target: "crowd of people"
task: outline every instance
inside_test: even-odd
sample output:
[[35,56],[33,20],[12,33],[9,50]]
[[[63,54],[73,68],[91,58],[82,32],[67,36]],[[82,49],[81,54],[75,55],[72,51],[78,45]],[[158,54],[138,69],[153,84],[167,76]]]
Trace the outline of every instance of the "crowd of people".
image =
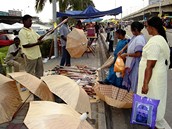
[[[106,29],[107,35],[107,39],[106,39],[109,43],[109,52],[113,52],[114,58],[113,62],[109,68],[109,73],[105,80],[98,82],[109,85],[110,84],[118,87],[123,88],[143,96],[146,96],[151,98],[160,100],[160,105],[159,103],[156,122],[156,128],[164,128],[164,117],[166,105],[167,91],[167,71],[169,67],[170,61],[170,50],[168,45],[165,31],[163,25],[162,20],[158,17],[152,17],[144,24],[148,32],[152,37],[147,42],[142,31],[144,27],[143,23],[137,22],[133,22],[131,25],[131,31],[133,35],[130,39],[125,38],[126,31],[122,29],[118,28],[110,27],[110,23]],[[16,61],[20,58],[23,58],[25,62],[25,71],[39,78],[43,75],[43,65],[41,53],[39,45],[42,44],[42,40],[43,36],[39,36],[34,30],[30,28],[32,24],[32,17],[29,15],[25,15],[22,20],[23,22],[23,27],[19,33],[19,38],[14,38],[14,43],[9,48],[7,56],[5,61],[8,65],[12,65],[15,67],[15,71],[19,71],[20,64]],[[60,38],[62,46],[62,56],[60,64],[62,66],[71,66],[70,55],[66,49],[67,36],[71,30],[70,30],[67,22],[60,27]],[[124,76],[117,76],[117,74],[114,70],[114,65],[116,60],[118,56],[122,57],[125,63],[125,67]],[[100,27],[97,22],[94,26],[97,34],[97,39],[99,35]],[[80,21],[78,21],[75,27],[79,29],[85,29]],[[113,51],[113,43],[115,38],[119,39],[118,40],[115,50]],[[68,17],[63,17],[62,20],[66,19]]]
[[[14,40],[14,44],[12,44],[9,48],[8,53],[6,57],[5,62],[7,65],[12,66],[14,67],[14,71],[17,72],[21,70],[21,69],[39,78],[42,76],[43,76],[43,70],[44,72],[42,58],[40,49],[40,45],[43,43],[42,39],[44,35],[42,36],[39,35],[31,28],[32,24],[32,16],[28,15],[26,15],[22,17],[23,27],[19,32],[17,37]],[[60,43],[62,47],[62,57],[59,65],[62,66],[71,66],[70,55],[66,48],[67,36],[72,30],[69,26],[67,21],[59,28],[60,39]],[[90,22],[91,23],[84,24],[79,20],[77,20],[76,23],[75,28],[82,29],[83,31],[87,31],[89,28],[93,28],[95,35],[97,32],[97,38],[98,38],[100,27],[99,23],[96,23],[94,24]],[[68,17],[62,17],[61,20],[61,22],[65,19]],[[91,42],[93,42],[95,38],[90,38]],[[25,61],[19,61],[19,60],[21,58]],[[22,54],[22,58],[21,56]],[[24,69],[23,67],[24,65]]]
[[[144,35],[141,31],[144,27],[143,23],[137,22],[133,22],[131,25],[131,31],[133,35],[128,43],[125,37],[125,31],[121,29],[117,29],[115,32],[116,37],[119,39],[116,48],[114,52],[114,62],[109,68],[109,73],[107,77],[104,81],[99,81],[100,83],[108,85],[113,85],[118,87],[123,88],[138,94],[142,96],[146,96],[150,98],[160,100],[159,106],[158,106],[156,122],[155,126],[156,129],[165,128],[165,123],[166,123],[164,118],[166,106],[167,92],[167,70],[169,69],[170,61],[170,50],[167,39],[165,31],[162,20],[158,17],[152,17],[144,24],[148,32],[152,37],[147,42]],[[125,63],[124,77],[117,77],[117,73],[114,70],[114,64],[117,57],[118,56],[122,57]],[[107,37],[110,37],[110,32],[108,32]]]

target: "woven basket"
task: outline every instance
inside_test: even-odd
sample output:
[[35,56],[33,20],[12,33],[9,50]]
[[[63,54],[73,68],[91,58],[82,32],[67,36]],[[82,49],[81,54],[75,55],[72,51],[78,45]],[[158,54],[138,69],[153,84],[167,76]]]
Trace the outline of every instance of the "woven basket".
[[133,94],[132,92],[128,92],[127,90],[116,87],[112,85],[104,85],[97,83],[96,83],[94,87],[94,89],[96,93],[96,94],[101,100],[105,101],[108,105],[118,108],[131,108],[132,106],[132,102]]

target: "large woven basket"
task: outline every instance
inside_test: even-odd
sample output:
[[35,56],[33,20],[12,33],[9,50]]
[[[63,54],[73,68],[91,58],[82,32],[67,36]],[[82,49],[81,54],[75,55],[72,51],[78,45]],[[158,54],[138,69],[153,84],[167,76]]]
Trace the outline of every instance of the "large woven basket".
[[96,94],[101,100],[105,101],[108,105],[118,108],[131,108],[132,106],[132,100],[133,94],[132,92],[128,92],[127,90],[116,87],[112,85],[103,85],[99,83],[96,83],[94,87],[94,89],[96,93]]

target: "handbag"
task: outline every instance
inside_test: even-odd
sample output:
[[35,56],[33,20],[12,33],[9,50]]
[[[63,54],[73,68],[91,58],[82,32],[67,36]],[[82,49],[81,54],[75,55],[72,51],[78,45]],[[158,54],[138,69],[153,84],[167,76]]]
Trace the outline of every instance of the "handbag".
[[136,94],[134,94],[133,99],[133,103],[131,119],[131,123],[134,124],[138,124],[150,127],[150,128],[154,129],[155,126],[155,122],[157,114],[157,110],[160,100],[153,99],[146,97],[141,96]]

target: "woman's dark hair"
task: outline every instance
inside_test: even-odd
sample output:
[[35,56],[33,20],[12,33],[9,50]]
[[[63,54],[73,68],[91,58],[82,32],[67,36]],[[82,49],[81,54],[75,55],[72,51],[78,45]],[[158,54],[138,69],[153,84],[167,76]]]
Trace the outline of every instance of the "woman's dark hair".
[[145,26],[141,23],[137,21],[136,21],[132,23],[131,26],[131,30],[133,31],[137,31],[141,32],[141,31],[144,27]]
[[31,16],[27,14],[28,15],[24,15],[22,18],[22,20],[23,22],[29,19],[30,18],[32,18],[32,16]]
[[121,34],[123,36],[127,35],[126,34],[126,31],[122,29],[118,29],[117,31],[116,29],[116,33]]
[[158,18],[160,17],[155,16],[151,18],[147,21],[147,23],[148,25],[155,28],[161,36],[163,36],[167,42],[167,40],[166,33],[164,28],[163,25],[162,19]]

